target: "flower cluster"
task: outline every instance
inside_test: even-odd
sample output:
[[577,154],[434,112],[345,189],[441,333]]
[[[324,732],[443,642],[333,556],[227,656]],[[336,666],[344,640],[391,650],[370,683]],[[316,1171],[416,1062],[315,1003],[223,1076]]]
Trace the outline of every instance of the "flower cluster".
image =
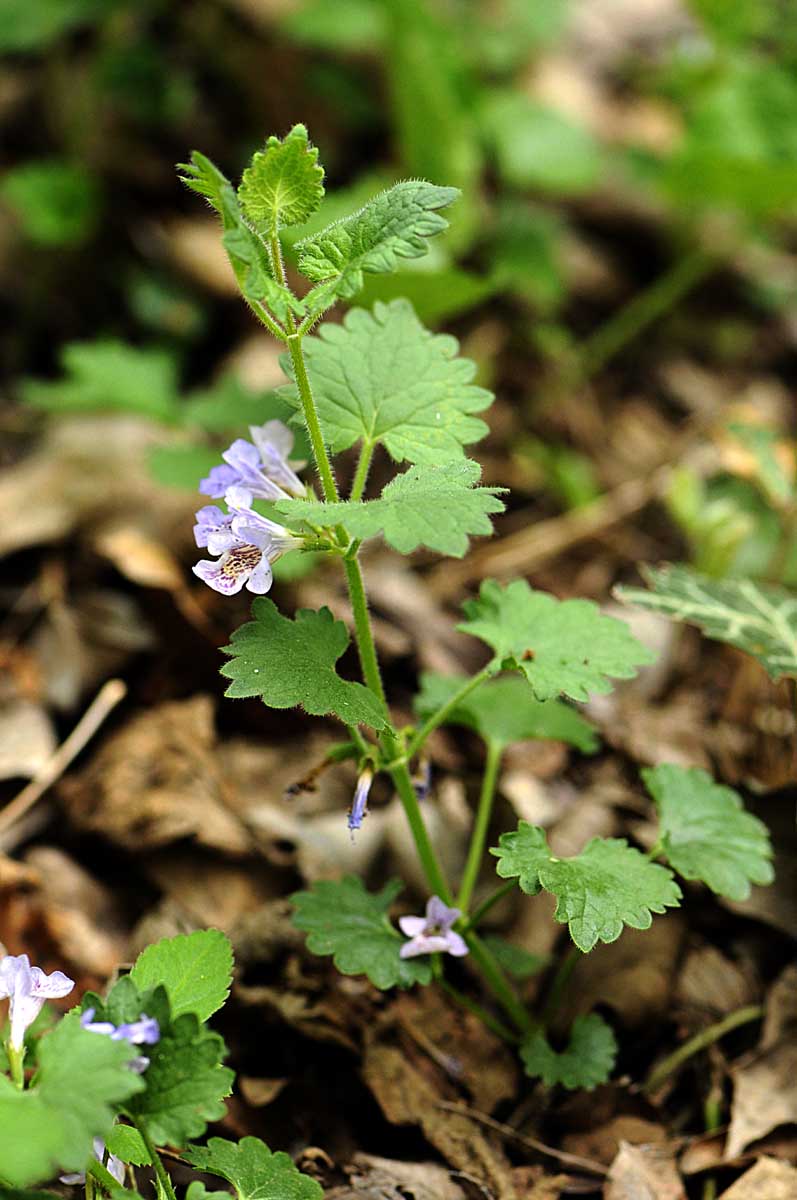
[[199,486],[201,492],[213,498],[224,498],[228,513],[215,505],[206,505],[198,511],[194,532],[197,546],[208,550],[216,560],[202,560],[193,567],[194,574],[223,595],[234,595],[244,587],[256,594],[265,594],[270,588],[273,579],[271,565],[281,554],[302,544],[301,540],[276,523],[255,512],[251,507],[254,499],[273,500],[305,495],[305,487],[287,462],[294,436],[282,422],[273,420],[260,427],[250,427],[251,442],[238,438],[223,454],[224,464],[213,468]]
[[[80,1023],[85,1030],[107,1036],[114,1040],[126,1040],[132,1045],[153,1045],[160,1040],[160,1028],[157,1020],[142,1013],[137,1021],[116,1026],[109,1022],[94,1022],[95,1009],[89,1007],[81,1014]],[[149,1058],[143,1055],[138,1055],[129,1062],[129,1068],[138,1074],[143,1073],[149,1065]]]

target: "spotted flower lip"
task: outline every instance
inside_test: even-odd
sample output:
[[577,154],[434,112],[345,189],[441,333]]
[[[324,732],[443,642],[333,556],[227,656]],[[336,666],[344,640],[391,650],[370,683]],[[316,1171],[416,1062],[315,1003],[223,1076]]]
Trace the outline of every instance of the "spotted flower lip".
[[17,956],[7,955],[0,959],[0,999],[10,999],[10,1030],[9,1045],[19,1053],[23,1048],[25,1031],[35,1020],[44,1004],[45,1000],[66,997],[74,988],[74,981],[61,971],[55,971],[48,975],[40,967],[31,966],[27,953]]
[[461,917],[461,910],[449,907],[436,895],[430,898],[427,903],[425,916],[406,916],[399,918],[399,925],[402,931],[410,940],[401,947],[400,957],[405,959],[421,955],[439,952],[448,953],[458,958],[468,954],[468,948],[463,938],[453,930],[452,925]]
[[[216,561],[202,560],[193,566],[193,573],[215,590],[224,595],[236,594],[245,586],[253,594],[263,594],[269,591],[273,581],[271,564],[284,553],[302,544],[302,540],[289,533],[286,529],[250,509],[234,506],[228,520],[216,506],[207,506],[197,514],[196,530],[201,530],[200,536],[204,538],[206,529],[208,549],[213,553],[221,553]],[[224,518],[220,526],[212,524]],[[209,513],[208,509],[216,509],[214,514]]]
[[232,487],[239,489],[245,505],[249,506],[254,498],[274,500],[306,495],[305,486],[288,464],[287,455],[293,446],[293,434],[281,421],[271,420],[260,426],[250,426],[251,442],[241,438],[235,440],[222,454],[223,464],[212,468],[208,476],[200,482],[199,491],[214,498],[226,497]]
[[353,833],[362,826],[363,819],[368,813],[367,801],[373,779],[373,769],[367,766],[361,773],[358,779],[351,807],[348,816],[348,828]]

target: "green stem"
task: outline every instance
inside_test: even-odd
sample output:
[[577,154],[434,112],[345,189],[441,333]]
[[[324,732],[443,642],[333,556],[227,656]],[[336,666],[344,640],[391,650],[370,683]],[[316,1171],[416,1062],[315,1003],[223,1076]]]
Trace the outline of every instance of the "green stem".
[[374,449],[373,443],[363,442],[355,475],[349,497],[349,501],[357,501],[361,500],[365,487]]
[[484,901],[468,919],[467,926],[468,929],[476,929],[493,906],[511,892],[515,891],[517,884],[517,880],[513,879],[503,884]]
[[418,751],[428,737],[462,701],[471,692],[481,683],[492,675],[495,669],[494,664],[490,663],[474,676],[467,680],[463,685],[437,712],[430,716],[410,740],[406,752],[406,757],[409,761]]
[[139,1118],[131,1117],[144,1143],[152,1163],[157,1180],[164,1195],[170,1200],[176,1200],[176,1195],[170,1179],[164,1167],[154,1143],[151,1138],[144,1121]]
[[485,1026],[503,1040],[517,1046],[518,1039],[514,1032],[496,1018],[480,1005],[461,992],[442,977],[439,982],[444,991],[448,994],[462,1007],[477,1016]]
[[571,945],[557,970],[551,985],[542,1016],[542,1026],[547,1028],[559,1007],[562,997],[569,982],[574,969],[583,954],[576,945]]
[[739,1009],[690,1038],[675,1051],[660,1062],[650,1073],[642,1088],[645,1093],[655,1092],[666,1080],[672,1074],[679,1069],[692,1057],[714,1043],[733,1030],[743,1025],[760,1019],[765,1013],[762,1005],[750,1005]]
[[291,357],[305,421],[311,441],[315,461],[322,483],[324,497],[327,502],[335,502],[339,500],[339,494],[324,441],[303,356],[301,340],[296,333],[288,335],[286,341]]
[[344,557],[344,564],[355,629],[355,636],[363,677],[367,685],[380,701],[387,713],[387,704],[376,649],[373,638],[364,583],[359,563],[356,557]]
[[90,1179],[95,1180],[106,1193],[110,1194],[114,1191],[118,1191],[120,1187],[118,1180],[111,1175],[106,1166],[94,1158],[89,1164],[86,1170],[86,1194],[88,1199],[89,1193],[88,1189]]
[[698,247],[689,251],[677,260],[645,290],[638,294],[624,307],[601,326],[582,344],[577,371],[579,379],[584,381],[598,372],[621,350],[657,319],[673,308],[693,288],[715,268],[718,257]]
[[461,882],[457,904],[464,914],[467,914],[473,892],[481,865],[492,811],[503,748],[502,744],[490,739],[487,743],[487,754],[478,807],[467,858]]
[[14,1085],[20,1090],[24,1089],[24,1067],[25,1049],[24,1045],[18,1049],[12,1045],[10,1041],[5,1045],[9,1064],[11,1079]]
[[287,335],[285,329],[277,322],[263,305],[259,302],[250,300],[244,296],[245,299],[251,310],[275,338],[284,343]]
[[531,1029],[533,1023],[526,1009],[516,995],[492,953],[473,930],[463,934],[475,961],[481,970],[490,990],[521,1032],[525,1033]]
[[[453,902],[453,897],[431,841],[421,812],[420,805],[406,763],[399,761],[389,772],[403,807],[428,884],[432,891],[450,907]],[[395,737],[386,734],[384,736],[389,754],[396,749]]]

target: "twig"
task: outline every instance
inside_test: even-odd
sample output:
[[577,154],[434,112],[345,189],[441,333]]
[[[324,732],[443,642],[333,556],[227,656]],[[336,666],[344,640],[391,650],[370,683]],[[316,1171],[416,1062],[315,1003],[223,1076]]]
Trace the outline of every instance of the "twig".
[[49,788],[62,774],[91,739],[112,711],[126,695],[126,685],[120,679],[112,679],[104,685],[71,733],[19,794],[0,811],[0,833],[4,832],[29,811]]
[[505,1138],[513,1140],[526,1148],[555,1159],[565,1165],[603,1177],[608,1176],[608,1169],[597,1161],[556,1149],[530,1136],[523,1134],[483,1113],[462,1104],[440,1101],[437,1107],[466,1117],[495,1131]]

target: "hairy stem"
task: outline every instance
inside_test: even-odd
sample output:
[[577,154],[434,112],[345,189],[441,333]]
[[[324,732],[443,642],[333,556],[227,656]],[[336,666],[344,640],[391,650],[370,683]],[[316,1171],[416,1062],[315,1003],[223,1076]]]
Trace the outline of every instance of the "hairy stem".
[[104,1193],[109,1194],[119,1190],[121,1186],[116,1178],[110,1174],[106,1166],[97,1159],[93,1159],[89,1164],[86,1170],[86,1196],[88,1200],[95,1195],[94,1180],[98,1184]]
[[[428,833],[421,811],[419,802],[406,763],[400,762],[390,769],[390,775],[402,804],[428,884],[433,893],[437,895],[448,905],[452,905],[453,897]],[[396,749],[395,740],[392,735],[385,735],[386,748],[389,754]]]
[[164,1195],[170,1200],[176,1200],[176,1195],[169,1176],[164,1167],[154,1143],[143,1120],[133,1117],[132,1119],[140,1135],[150,1157],[157,1180]]
[[373,638],[363,577],[357,557],[348,557],[343,558],[355,629],[355,636],[363,677],[367,685],[380,701],[387,714],[387,704],[375,644]]
[[714,1043],[733,1030],[743,1025],[760,1019],[765,1013],[762,1005],[750,1005],[741,1008],[696,1034],[663,1060],[650,1072],[642,1090],[648,1094],[656,1091],[666,1080],[672,1074],[679,1069],[692,1057]]
[[325,501],[330,502],[339,501],[339,494],[326,448],[307,373],[302,350],[301,339],[294,333],[287,336],[286,343],[290,353],[304,417],[310,437],[316,466],[321,479]]
[[503,746],[491,739],[487,743],[487,754],[478,807],[467,858],[461,882],[457,903],[462,912],[467,914],[481,864],[492,811]]
[[373,454],[374,446],[369,442],[363,442],[349,498],[350,501],[358,501],[362,499]]
[[545,1005],[542,1018],[542,1024],[546,1029],[556,1013],[575,966],[583,955],[576,945],[571,945],[566,953],[553,978]]
[[466,681],[462,686],[438,711],[428,718],[411,739],[407,747],[406,756],[409,761],[418,751],[430,735],[471,691],[495,672],[492,664],[488,664],[485,668]]

